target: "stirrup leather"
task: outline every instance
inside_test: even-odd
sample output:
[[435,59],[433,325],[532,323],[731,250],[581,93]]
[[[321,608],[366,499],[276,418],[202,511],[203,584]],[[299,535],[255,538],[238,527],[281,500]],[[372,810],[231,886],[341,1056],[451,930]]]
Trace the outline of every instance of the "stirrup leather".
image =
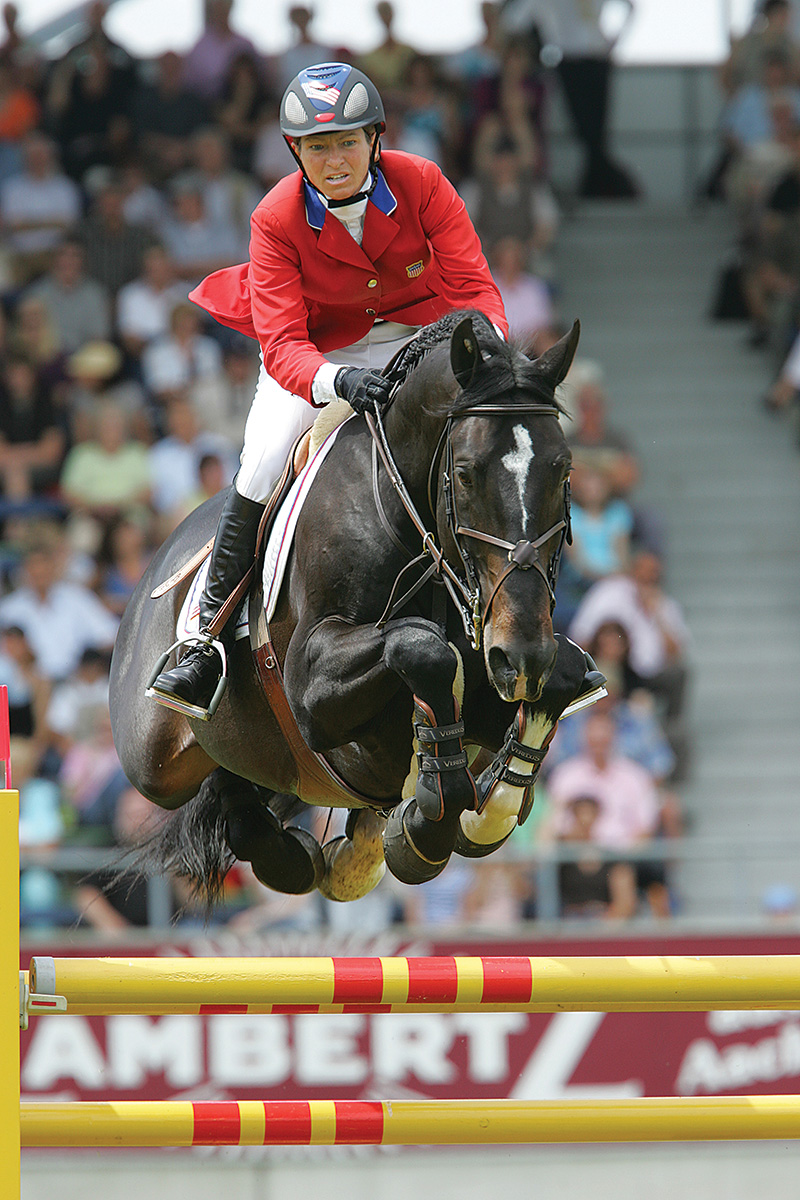
[[[222,641],[206,633],[188,634],[176,640],[158,659],[148,683],[145,696],[153,699],[164,706],[192,718],[208,721],[214,716],[227,686],[228,678],[228,662],[227,653]],[[181,646],[195,644],[212,647],[220,657],[222,670],[220,679],[207,708],[196,705],[155,689],[154,684],[166,666],[171,654]]]

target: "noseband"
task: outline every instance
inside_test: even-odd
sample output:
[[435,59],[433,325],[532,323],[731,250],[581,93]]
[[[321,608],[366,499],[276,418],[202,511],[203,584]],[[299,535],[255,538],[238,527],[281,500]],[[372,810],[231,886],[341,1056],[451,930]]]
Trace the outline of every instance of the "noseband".
[[[465,631],[474,649],[480,649],[483,627],[488,619],[495,596],[513,571],[533,568],[538,571],[548,590],[551,613],[555,604],[555,589],[563,547],[571,542],[570,501],[569,480],[564,483],[564,516],[535,540],[523,540],[513,543],[459,523],[453,484],[454,465],[452,435],[455,422],[468,417],[489,417],[521,414],[557,416],[558,411],[553,404],[530,403],[509,405],[495,404],[477,405],[465,408],[447,418],[431,461],[428,476],[428,504],[434,519],[436,514],[435,492],[440,460],[444,458],[441,482],[448,530],[456,547],[464,572],[464,579],[453,569],[436,543],[433,533],[426,528],[401,477],[390,451],[380,412],[365,414],[375,447],[403,506],[422,539],[423,552],[404,567],[397,577],[384,613],[378,623],[380,628],[434,575],[440,576],[461,616]],[[479,583],[472,559],[462,540],[465,536],[508,551],[508,563],[496,581],[486,604],[482,609]],[[430,565],[406,593],[396,599],[403,575],[428,556],[432,559]],[[562,537],[545,570],[540,558],[540,549],[558,532]],[[375,497],[382,523],[387,524],[374,479]]]

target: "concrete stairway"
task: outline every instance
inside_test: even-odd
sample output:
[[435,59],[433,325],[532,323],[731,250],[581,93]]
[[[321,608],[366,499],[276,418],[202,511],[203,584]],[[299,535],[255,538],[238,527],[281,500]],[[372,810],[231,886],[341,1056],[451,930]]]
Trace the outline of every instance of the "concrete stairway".
[[694,640],[691,721],[695,749],[691,780],[682,789],[693,836],[786,842],[777,859],[748,856],[736,862],[686,862],[677,873],[683,913],[701,917],[756,914],[763,889],[773,882],[790,882],[800,891],[800,656],[800,457],[791,423],[766,415],[757,402],[770,380],[765,358],[744,347],[742,324],[709,322],[707,311],[718,267],[731,235],[724,215],[716,212],[695,216],[624,205],[583,206],[565,228],[560,243],[564,319],[580,317],[583,328],[581,352],[605,365],[613,422],[628,431],[644,466],[639,498],[662,515],[667,531],[667,588],[685,608]]

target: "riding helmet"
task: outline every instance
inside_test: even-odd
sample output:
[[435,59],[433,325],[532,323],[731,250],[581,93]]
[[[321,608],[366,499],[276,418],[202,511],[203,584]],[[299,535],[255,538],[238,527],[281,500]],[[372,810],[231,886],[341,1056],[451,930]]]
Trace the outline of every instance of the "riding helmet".
[[288,85],[281,102],[280,111],[280,127],[285,139],[296,139],[312,133],[341,132],[375,125],[378,134],[385,130],[385,116],[383,104],[377,88],[363,72],[345,63],[332,62],[313,65],[303,70]]

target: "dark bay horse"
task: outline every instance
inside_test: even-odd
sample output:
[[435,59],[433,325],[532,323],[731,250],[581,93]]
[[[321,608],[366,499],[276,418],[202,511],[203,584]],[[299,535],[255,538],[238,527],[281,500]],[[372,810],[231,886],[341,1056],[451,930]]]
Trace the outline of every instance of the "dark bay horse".
[[[451,314],[419,334],[408,351],[384,422],[353,417],[342,426],[302,509],[278,607],[268,631],[283,673],[287,699],[302,736],[354,791],[346,834],[321,848],[306,830],[289,822],[309,799],[318,806],[326,799],[304,795],[295,759],[268,703],[250,647],[239,640],[231,655],[229,684],[213,721],[191,720],[144,697],[153,662],[171,643],[189,581],[156,600],[150,594],[212,537],[223,498],[214,498],[192,513],[157,552],[123,617],[113,657],[110,702],[115,743],[127,776],[144,795],[173,812],[156,841],[155,858],[213,896],[234,856],[252,863],[258,879],[281,892],[319,889],[334,899],[350,899],[370,889],[387,866],[405,882],[422,882],[442,870],[453,850],[481,856],[502,843],[531,806],[533,780],[558,716],[585,688],[591,663],[574,644],[554,638],[551,615],[558,560],[568,529],[569,454],[553,392],[566,375],[577,346],[578,326],[535,362],[501,339],[482,314]],[[476,781],[469,767],[481,747],[493,760]],[[264,618],[257,587],[251,603],[251,637]],[[388,599],[411,589],[414,594],[395,611]],[[389,472],[405,485],[404,504]]]

